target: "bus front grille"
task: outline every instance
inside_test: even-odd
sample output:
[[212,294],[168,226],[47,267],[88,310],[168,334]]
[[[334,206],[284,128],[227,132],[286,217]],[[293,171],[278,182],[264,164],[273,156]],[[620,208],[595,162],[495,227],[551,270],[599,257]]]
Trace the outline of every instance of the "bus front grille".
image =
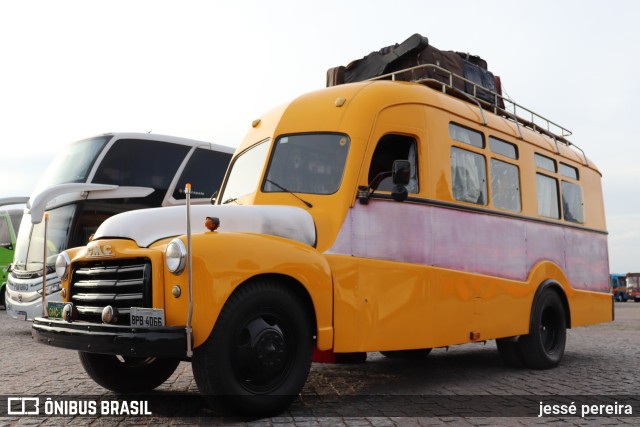
[[130,259],[132,260],[104,261],[78,264],[72,273],[71,284],[71,299],[78,312],[78,319],[101,323],[101,315],[104,308],[109,305],[118,310],[117,324],[129,325],[130,321],[130,307],[151,307],[151,262],[147,259]]

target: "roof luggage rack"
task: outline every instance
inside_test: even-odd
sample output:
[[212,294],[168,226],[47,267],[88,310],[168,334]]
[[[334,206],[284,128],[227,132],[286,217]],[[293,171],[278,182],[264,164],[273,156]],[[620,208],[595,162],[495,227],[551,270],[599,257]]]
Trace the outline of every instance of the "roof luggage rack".
[[[518,129],[519,139],[523,138],[520,126],[527,128],[553,139],[556,146],[557,153],[559,154],[558,141],[581,152],[586,165],[588,165],[587,157],[581,148],[570,142],[567,138],[572,132],[560,125],[507,98],[480,85],[435,64],[423,64],[380,75],[367,80],[377,80],[408,81],[422,84],[459,98],[475,103],[479,107],[483,125],[487,125],[484,108],[515,123]],[[424,70],[431,69],[448,75],[448,82],[438,80],[434,78],[419,78],[412,81],[397,77],[416,70]],[[471,88],[470,93],[457,89],[454,85],[455,80],[459,85],[460,81],[467,88]],[[493,102],[489,102],[477,94],[482,93],[485,99],[488,93]],[[507,110],[510,106],[513,112]],[[523,117],[523,113],[527,118]]]

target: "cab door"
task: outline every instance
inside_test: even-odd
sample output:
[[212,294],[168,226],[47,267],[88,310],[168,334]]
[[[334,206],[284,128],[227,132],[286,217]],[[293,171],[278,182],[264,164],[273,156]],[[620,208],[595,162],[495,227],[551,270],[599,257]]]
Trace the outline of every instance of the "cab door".
[[[357,201],[350,210],[336,242],[331,251],[336,254],[350,256],[329,258],[334,272],[335,296],[335,350],[339,352],[412,349],[428,347],[429,333],[426,327],[428,296],[428,286],[423,265],[430,255],[423,250],[426,246],[421,236],[426,225],[421,206],[414,202],[424,193],[427,171],[423,166],[427,155],[424,105],[407,104],[388,107],[378,113],[365,153],[358,183],[360,188],[367,186],[374,190],[367,202]],[[411,166],[410,181],[407,190],[409,199],[405,202],[395,202],[391,196],[393,186],[390,171],[395,160],[407,160]]]

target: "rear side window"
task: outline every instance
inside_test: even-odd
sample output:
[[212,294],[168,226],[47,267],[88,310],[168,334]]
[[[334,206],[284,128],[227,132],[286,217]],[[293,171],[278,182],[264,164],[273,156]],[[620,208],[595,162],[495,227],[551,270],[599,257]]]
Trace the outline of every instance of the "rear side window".
[[562,193],[563,215],[565,220],[578,223],[584,223],[584,215],[582,194],[580,185],[564,181],[562,181]]
[[451,160],[452,188],[453,196],[456,200],[483,205],[487,205],[487,176],[486,172],[485,159],[482,155],[455,147],[451,147]]
[[563,163],[560,163],[560,171],[563,176],[576,180],[580,179],[579,178],[577,169],[571,166],[567,165]]
[[187,183],[191,183],[192,193],[192,197],[197,198],[211,197],[220,187],[231,158],[231,154],[204,149],[197,148],[191,157],[182,173],[174,191],[173,196],[176,200],[181,200],[186,198],[184,191]]

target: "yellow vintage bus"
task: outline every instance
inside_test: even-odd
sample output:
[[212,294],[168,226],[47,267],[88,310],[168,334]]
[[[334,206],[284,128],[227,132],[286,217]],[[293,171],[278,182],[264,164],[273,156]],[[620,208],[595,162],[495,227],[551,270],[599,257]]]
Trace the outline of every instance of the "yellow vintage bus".
[[[496,339],[499,353],[507,364],[542,369],[556,367],[564,352],[567,328],[613,320],[613,301],[608,289],[607,237],[600,174],[596,166],[567,140],[567,130],[514,103],[509,110],[457,92],[453,85],[434,81],[400,82],[392,75],[370,81],[341,85],[306,94],[256,119],[232,159],[215,206],[172,207],[130,212],[115,216],[103,223],[88,246],[67,250],[58,257],[57,271],[62,280],[63,304],[49,307],[49,318],[35,318],[33,334],[39,342],[80,351],[81,362],[94,381],[116,392],[150,390],[168,379],[180,360],[190,360],[199,390],[227,409],[244,414],[273,414],[282,411],[299,394],[309,372],[313,348],[343,354],[379,351],[390,357],[424,357],[431,348]],[[142,307],[131,307],[128,302],[130,294],[141,294]],[[220,227],[204,228],[207,216]]]

